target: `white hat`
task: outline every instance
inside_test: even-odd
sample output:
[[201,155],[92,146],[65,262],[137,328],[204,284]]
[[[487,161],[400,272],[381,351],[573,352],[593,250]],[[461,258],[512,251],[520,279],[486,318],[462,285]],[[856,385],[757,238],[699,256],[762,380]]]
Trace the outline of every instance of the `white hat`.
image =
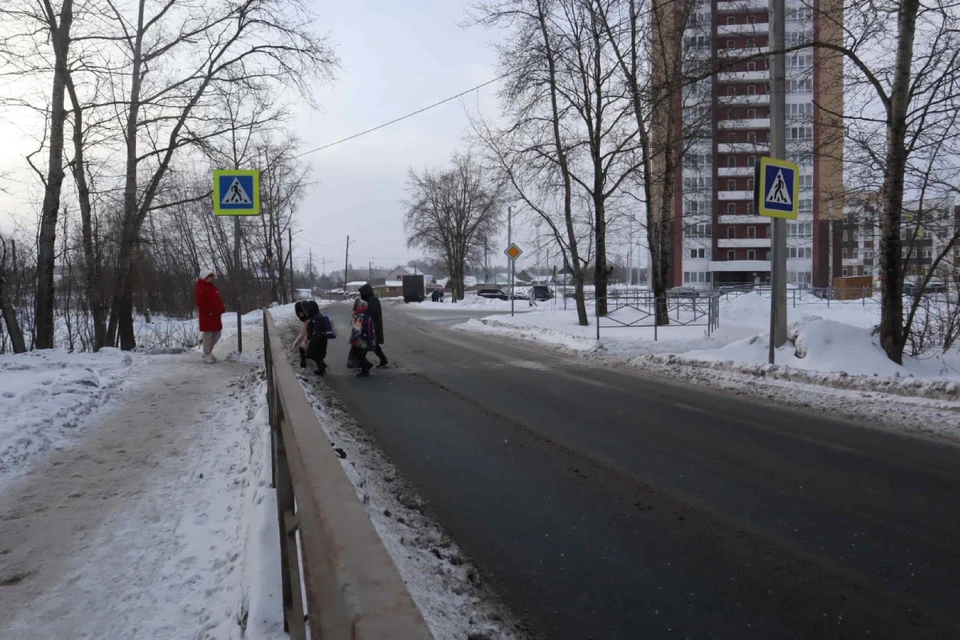
[[216,275],[216,270],[211,268],[203,268],[200,270],[199,279],[205,279],[211,275]]

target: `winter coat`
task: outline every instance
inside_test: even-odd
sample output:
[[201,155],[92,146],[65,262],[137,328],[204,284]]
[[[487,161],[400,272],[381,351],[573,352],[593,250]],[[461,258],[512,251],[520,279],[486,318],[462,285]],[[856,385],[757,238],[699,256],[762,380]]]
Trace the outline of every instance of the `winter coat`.
[[373,319],[376,330],[376,338],[377,344],[384,345],[384,334],[382,316],[382,309],[380,300],[375,294],[373,289],[369,284],[365,284],[359,290],[361,299],[367,302],[369,306],[369,312]]
[[371,318],[373,317],[364,312],[355,315],[352,320],[351,327],[350,344],[352,347],[366,350],[375,350],[377,346],[376,337],[376,327],[370,325],[375,324]]
[[195,299],[199,314],[199,328],[201,332],[213,332],[222,331],[222,321],[221,317],[226,310],[217,287],[211,282],[201,279],[196,282],[195,293]]

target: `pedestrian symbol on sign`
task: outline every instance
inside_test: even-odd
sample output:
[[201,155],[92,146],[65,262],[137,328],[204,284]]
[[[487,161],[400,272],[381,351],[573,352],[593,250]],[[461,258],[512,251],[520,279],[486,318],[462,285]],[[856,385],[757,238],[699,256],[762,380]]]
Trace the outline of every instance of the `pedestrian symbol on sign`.
[[790,206],[792,203],[784,178],[782,170],[779,170],[771,188],[767,195],[766,200],[769,203],[775,203]]
[[221,204],[251,204],[252,201],[241,184],[239,179],[234,177],[233,181],[223,198]]

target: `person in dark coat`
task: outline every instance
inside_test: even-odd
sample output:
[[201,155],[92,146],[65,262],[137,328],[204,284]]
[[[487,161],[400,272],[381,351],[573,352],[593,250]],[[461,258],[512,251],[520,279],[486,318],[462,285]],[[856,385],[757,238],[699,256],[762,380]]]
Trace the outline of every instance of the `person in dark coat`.
[[301,367],[305,369],[307,358],[312,360],[317,364],[316,375],[324,376],[326,369],[325,358],[327,354],[328,340],[323,328],[319,305],[313,299],[295,303],[295,312],[298,318],[303,324],[303,328],[295,344],[299,349]]
[[370,284],[364,284],[359,290],[361,299],[367,303],[376,328],[376,337],[377,345],[374,353],[379,359],[379,367],[384,367],[388,365],[388,360],[383,351],[382,346],[384,342],[384,337],[383,320],[381,303]]

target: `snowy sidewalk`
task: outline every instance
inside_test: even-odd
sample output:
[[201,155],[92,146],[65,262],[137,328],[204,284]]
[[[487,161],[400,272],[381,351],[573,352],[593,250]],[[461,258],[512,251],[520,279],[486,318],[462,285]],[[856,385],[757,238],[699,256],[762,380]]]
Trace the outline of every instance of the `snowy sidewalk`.
[[[181,355],[144,356],[136,374],[117,390],[122,399],[87,417],[77,438],[64,447],[37,458],[26,472],[0,487],[0,635],[4,638],[240,638],[248,625],[258,631],[246,637],[283,637],[281,623],[261,613],[261,604],[273,595],[258,582],[279,583],[269,559],[252,569],[245,560],[245,546],[268,544],[277,531],[264,522],[273,504],[266,453],[269,441],[261,386],[254,357],[230,358],[215,366],[202,366],[195,352]],[[221,354],[236,346],[232,337],[216,351]],[[262,562],[255,550],[251,562]],[[246,338],[257,346],[256,335]]]

